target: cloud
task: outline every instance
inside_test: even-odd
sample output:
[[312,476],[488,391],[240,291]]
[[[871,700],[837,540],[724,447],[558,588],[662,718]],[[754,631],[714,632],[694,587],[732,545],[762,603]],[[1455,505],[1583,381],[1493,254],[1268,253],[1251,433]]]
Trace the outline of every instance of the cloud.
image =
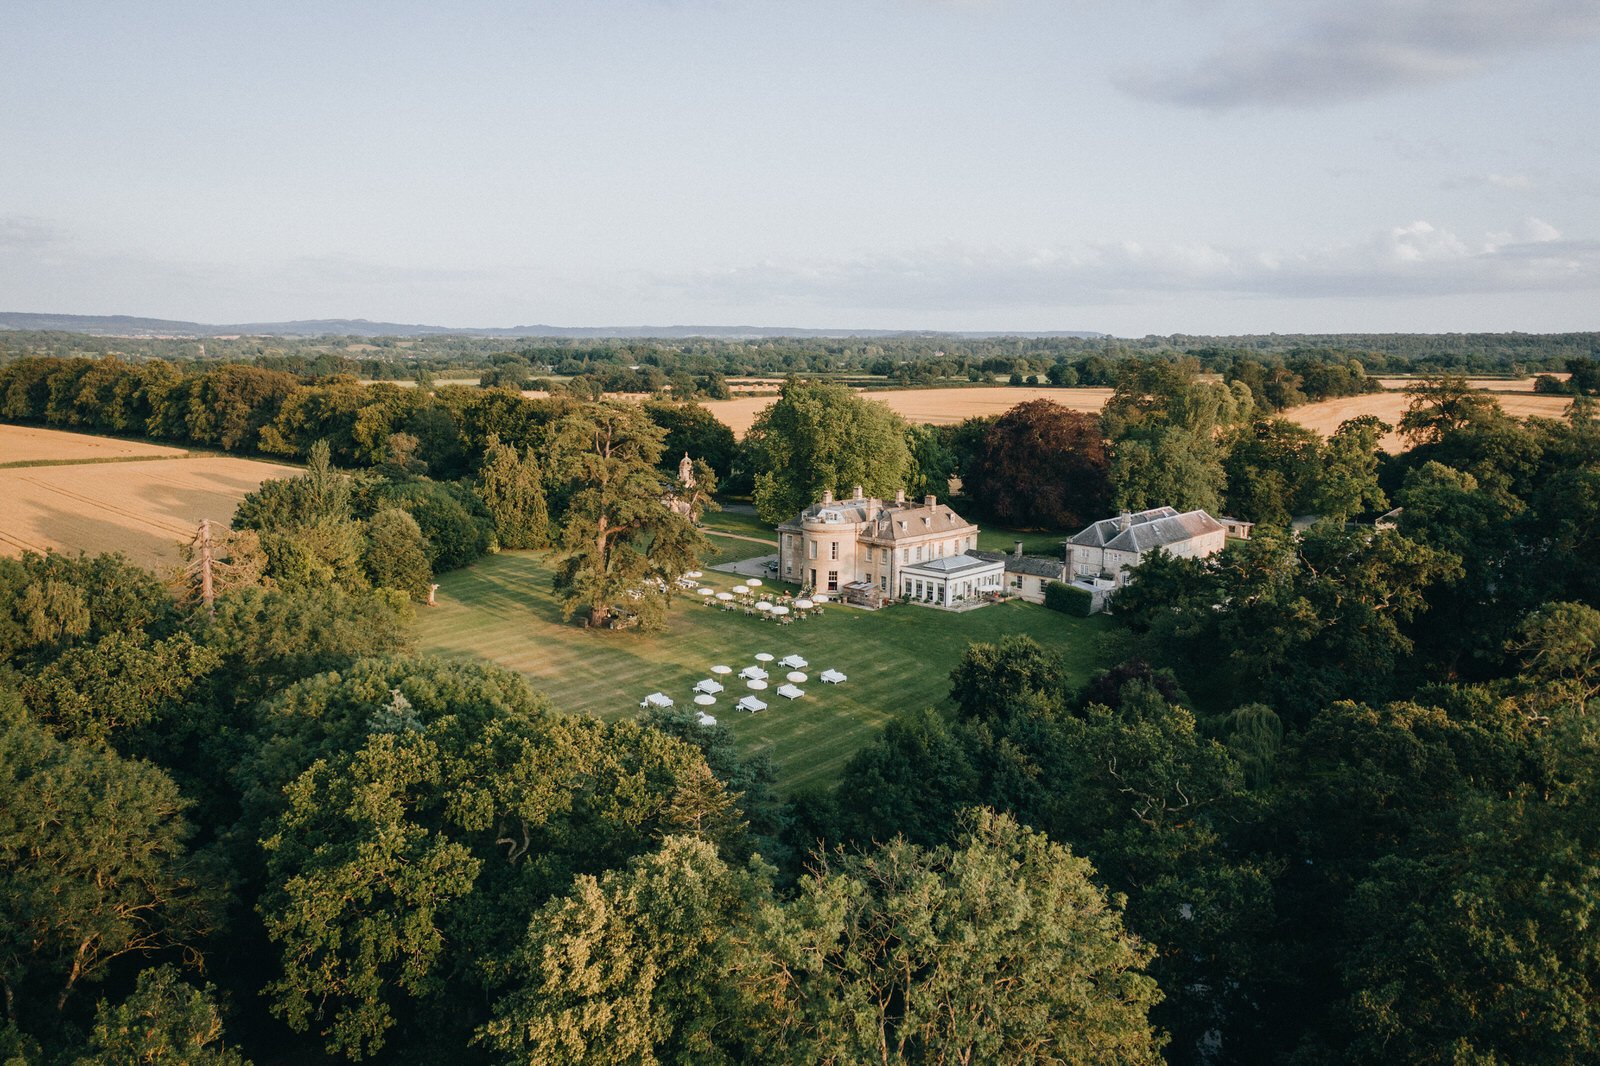
[[[1147,70],[1128,73],[1117,80],[1120,87],[1136,96],[1177,105],[1216,109],[1250,106],[1312,107],[1371,97],[1414,86],[1430,85],[1478,73],[1510,55],[1570,43],[1600,34],[1600,6],[1590,0],[1518,0],[1332,0],[1317,7],[1310,16],[1285,30],[1265,30],[1244,36],[1182,70]],[[1273,14],[1280,16],[1290,8],[1274,5]]]
[[739,306],[766,304],[851,310],[895,309],[912,312],[1111,304],[1181,295],[1214,294],[1288,298],[1384,298],[1600,290],[1600,241],[1570,240],[1542,220],[1527,218],[1506,232],[1466,238],[1421,220],[1338,243],[1290,250],[1244,248],[1202,243],[1085,242],[1066,246],[1018,250],[947,245],[915,252],[807,262],[766,261],[740,268],[650,279],[654,289],[674,297]]
[[59,229],[40,219],[27,216],[0,216],[0,251],[24,250],[35,251],[60,242],[64,236]]
[[1531,176],[1519,173],[1504,174],[1500,173],[1488,173],[1462,176],[1446,179],[1440,183],[1440,187],[1447,190],[1466,189],[1488,189],[1501,191],[1522,192],[1531,191],[1536,188],[1536,183]]

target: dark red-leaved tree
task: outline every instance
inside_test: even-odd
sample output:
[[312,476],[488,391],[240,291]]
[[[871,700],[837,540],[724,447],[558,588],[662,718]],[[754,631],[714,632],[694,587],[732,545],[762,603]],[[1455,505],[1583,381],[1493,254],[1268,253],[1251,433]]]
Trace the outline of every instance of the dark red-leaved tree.
[[1076,529],[1106,515],[1110,506],[1109,462],[1098,416],[1072,411],[1046,398],[1018,404],[996,420],[985,435],[973,471],[966,480],[965,491],[994,519],[1012,527]]

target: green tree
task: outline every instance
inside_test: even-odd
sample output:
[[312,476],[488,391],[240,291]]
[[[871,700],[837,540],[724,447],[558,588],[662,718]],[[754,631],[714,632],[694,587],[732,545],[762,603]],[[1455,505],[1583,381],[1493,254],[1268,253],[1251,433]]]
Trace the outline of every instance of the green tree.
[[576,486],[561,525],[561,552],[554,583],[566,619],[582,609],[589,625],[604,625],[621,611],[633,616],[648,627],[661,624],[676,579],[694,566],[707,544],[689,517],[673,512],[662,502],[666,487],[658,468],[661,432],[632,405],[614,402],[591,405],[565,418],[557,428],[555,452],[558,472]]
[[117,554],[71,557],[54,553],[42,555],[26,552],[18,558],[0,558],[0,659],[16,664],[47,660],[76,643],[96,641],[112,633],[146,630],[158,635],[172,626],[177,614],[171,594],[159,579]]
[[915,423],[907,427],[907,443],[912,456],[914,475],[907,494],[914,499],[929,495],[946,496],[950,495],[950,481],[957,473],[957,457],[948,445],[947,436],[937,427]]
[[1316,433],[1284,418],[1263,419],[1232,433],[1225,464],[1228,512],[1256,523],[1287,526],[1294,516],[1311,508],[1315,491],[1323,478],[1321,444]]
[[887,407],[863,397],[840,385],[791,378],[782,388],[779,400],[764,410],[744,437],[746,460],[755,477],[755,503],[759,516],[770,525],[786,520],[821,498],[824,490],[845,494],[859,484],[869,496],[890,496],[909,485],[913,471],[904,422]]
[[1254,407],[1249,388],[1240,382],[1232,386],[1199,378],[1196,366],[1154,359],[1131,363],[1119,372],[1113,394],[1102,413],[1105,434],[1112,446],[1111,480],[1116,505],[1130,511],[1165,505],[1185,509],[1219,510],[1226,480],[1217,431],[1248,421]]
[[219,653],[199,645],[189,634],[180,634],[155,642],[143,631],[109,634],[94,644],[70,649],[51,663],[22,681],[22,695],[31,714],[61,737],[103,741],[158,720],[191,698],[198,684],[222,663]]
[[481,1030],[482,1039],[512,1060],[533,1064],[708,1063],[740,1061],[731,1051],[747,1039],[725,991],[733,930],[745,922],[752,907],[768,894],[769,874],[758,867],[743,871],[728,867],[704,839],[668,836],[659,849],[599,878],[581,874],[565,894],[547,903],[530,921],[524,938],[508,958],[506,978],[510,990],[495,1004],[493,1020]]
[[1328,517],[1343,520],[1362,514],[1378,513],[1389,505],[1378,479],[1380,440],[1392,427],[1373,416],[1366,415],[1344,421],[1328,440],[1322,454],[1322,469],[1312,489],[1311,511]]
[[792,903],[763,903],[736,959],[737,982],[750,1003],[764,1061],[806,1063],[891,1062],[1158,1063],[1162,1042],[1146,1017],[1161,995],[1145,972],[1151,950],[1123,928],[1121,905],[1095,884],[1090,863],[1003,815],[980,810],[972,815],[953,844],[925,850],[897,839],[861,855],[820,856]]
[[183,981],[174,967],[167,965],[140,971],[134,992],[115,1006],[101,999],[89,1038],[88,1054],[78,1057],[75,1066],[158,1066],[181,1063],[185,1066],[249,1066],[248,1060],[225,1046],[222,1015],[214,1000],[215,986],[197,989]]
[[1463,375],[1446,373],[1424,379],[1407,388],[1408,408],[1399,425],[1400,430],[1414,445],[1437,441],[1448,433],[1478,421],[1494,417],[1500,413],[1499,403],[1490,395],[1478,389]]
[[543,482],[543,471],[531,450],[524,449],[520,456],[515,448],[500,442],[497,436],[490,436],[477,489],[494,521],[497,541],[504,549],[536,549],[548,547],[550,538],[550,520]]
[[420,528],[430,564],[437,573],[468,566],[488,552],[494,533],[494,521],[478,496],[469,485],[459,482],[441,482],[426,478],[376,485],[365,502],[372,511],[385,507],[395,507],[409,514]]
[[194,952],[219,919],[220,885],[207,868],[185,852],[191,829],[183,814],[187,805],[168,776],[145,762],[124,759],[96,744],[58,741],[41,727],[14,714],[0,719],[0,981],[12,1019],[35,1009],[58,1017],[79,985],[100,980],[117,959],[179,947]]
[[426,544],[417,522],[406,512],[397,508],[388,507],[378,510],[366,523],[363,563],[366,574],[374,587],[398,589],[420,603],[427,599],[433,575],[426,552]]

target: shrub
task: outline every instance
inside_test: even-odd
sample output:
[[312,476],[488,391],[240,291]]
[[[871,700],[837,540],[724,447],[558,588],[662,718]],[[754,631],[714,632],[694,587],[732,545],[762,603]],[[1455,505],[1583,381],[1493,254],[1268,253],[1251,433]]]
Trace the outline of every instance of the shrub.
[[1044,605],[1053,610],[1079,617],[1087,617],[1091,614],[1093,605],[1093,594],[1086,589],[1058,581],[1052,581],[1045,586]]

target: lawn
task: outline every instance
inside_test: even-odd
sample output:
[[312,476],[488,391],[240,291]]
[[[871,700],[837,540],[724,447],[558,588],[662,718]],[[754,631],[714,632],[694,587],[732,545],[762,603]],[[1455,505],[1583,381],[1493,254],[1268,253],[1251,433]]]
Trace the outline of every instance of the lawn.
[[710,550],[702,553],[701,557],[703,565],[708,567],[774,554],[777,548],[776,544],[759,543],[749,540],[718,536],[711,532],[706,538],[711,546]]
[[1063,552],[1062,541],[1073,534],[1060,531],[1014,531],[1001,528],[981,527],[978,537],[978,547],[983,550],[994,551],[1012,551],[1016,541],[1021,540],[1026,554],[1061,558]]
[[[1064,655],[1075,683],[1110,661],[1113,632],[1104,618],[1078,619],[1018,601],[958,615],[912,606],[895,606],[874,613],[833,605],[820,616],[786,626],[706,606],[692,595],[675,600],[666,631],[651,633],[590,631],[562,624],[551,592],[548,562],[528,553],[502,553],[440,578],[439,606],[420,610],[416,633],[419,652],[463,659],[483,658],[522,673],[561,710],[613,720],[637,715],[639,700],[658,689],[690,708],[693,687],[715,663],[743,670],[760,651],[809,659],[807,696],[792,703],[774,694],[782,674],[765,694],[770,709],[750,716],[732,706],[745,691],[736,676],[711,711],[730,731],[743,753],[770,753],[784,791],[833,781],[848,758],[898,712],[947,704],[948,676],[968,644],[1024,632]],[[839,686],[818,684],[816,674],[833,667],[850,678]],[[707,574],[707,584],[720,589],[734,583],[728,574]]]
[[721,510],[705,512],[702,517],[702,525],[709,529],[763,539],[776,546],[778,537],[775,528],[763,522],[754,513],[746,511]]

